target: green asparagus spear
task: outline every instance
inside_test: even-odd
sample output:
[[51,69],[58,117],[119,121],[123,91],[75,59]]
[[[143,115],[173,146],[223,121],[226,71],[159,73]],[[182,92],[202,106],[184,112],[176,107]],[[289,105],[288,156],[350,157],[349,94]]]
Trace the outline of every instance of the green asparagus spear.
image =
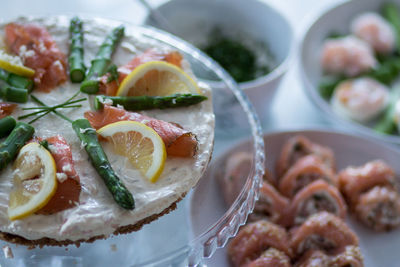
[[34,128],[30,125],[22,122],[18,122],[15,127],[10,134],[0,145],[0,170],[4,169],[16,156],[21,147],[30,139],[31,139],[34,133]]
[[0,69],[0,79],[7,83],[8,84],[13,87],[27,89],[29,92],[32,91],[33,87],[33,81],[30,79],[16,74],[10,73],[3,69]]
[[92,64],[87,75],[85,79],[82,83],[80,89],[83,93],[93,94],[97,93],[99,89],[99,78],[106,73],[107,68],[111,61],[111,57],[117,45],[122,38],[124,34],[124,28],[121,24],[121,26],[114,28],[111,33],[107,36],[102,44],[99,49],[94,60],[92,60]]
[[10,116],[8,116],[1,119],[0,120],[0,138],[6,137],[14,128],[16,124],[16,122],[14,118]]
[[88,120],[84,119],[78,119],[73,122],[72,126],[77,135],[84,145],[93,166],[102,178],[113,197],[116,202],[123,208],[132,210],[135,206],[134,200],[132,195],[117,176],[113,170],[100,144],[95,130],[91,126]]
[[82,21],[77,17],[71,18],[69,32],[70,30],[70,48],[68,62],[69,62],[69,66],[70,78],[73,83],[78,83],[84,81],[86,68],[84,64],[83,55],[83,38]]
[[109,101],[114,106],[121,105],[127,110],[135,111],[139,110],[158,109],[181,107],[193,105],[201,102],[207,99],[205,96],[196,94],[174,94],[169,96],[97,96],[95,99],[95,109],[102,109],[103,103]]
[[380,120],[376,125],[374,128],[375,131],[386,134],[392,134],[397,131],[396,130],[397,128],[396,123],[394,119],[395,111],[395,107],[397,102],[400,98],[400,87],[398,87],[392,90],[390,98],[390,102],[386,109],[384,114]]
[[400,52],[400,14],[397,5],[394,3],[385,3],[382,8],[382,12],[384,17],[390,22],[395,30],[395,34],[396,40],[397,51]]
[[6,101],[16,102],[19,103],[23,103],[27,102],[28,98],[28,90],[26,89],[13,87],[4,82],[0,82],[0,98],[1,98]]

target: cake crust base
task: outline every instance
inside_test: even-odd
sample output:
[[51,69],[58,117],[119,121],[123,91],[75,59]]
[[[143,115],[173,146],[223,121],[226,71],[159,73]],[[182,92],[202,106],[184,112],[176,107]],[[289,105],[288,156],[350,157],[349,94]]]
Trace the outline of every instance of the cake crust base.
[[[0,232],[0,239],[12,243],[27,246],[28,249],[34,249],[37,247],[42,248],[45,246],[65,246],[74,245],[78,247],[83,243],[92,243],[97,240],[110,238],[109,236],[101,235],[95,236],[88,239],[82,239],[74,241],[68,239],[64,240],[57,240],[46,237],[34,240],[29,240],[20,236],[4,232]],[[165,209],[160,213],[152,215],[144,219],[139,221],[135,225],[130,225],[122,226],[116,229],[113,233],[113,235],[126,234],[140,230],[145,224],[148,224],[169,213],[177,208],[177,203],[183,199],[186,194],[183,194],[180,198]]]

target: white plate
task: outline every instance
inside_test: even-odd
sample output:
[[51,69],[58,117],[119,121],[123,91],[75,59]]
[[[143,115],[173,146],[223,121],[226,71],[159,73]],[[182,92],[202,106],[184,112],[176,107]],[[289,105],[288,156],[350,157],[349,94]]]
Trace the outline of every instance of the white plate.
[[[400,151],[391,148],[381,144],[373,140],[332,131],[308,130],[303,131],[280,132],[263,135],[266,149],[266,165],[269,170],[274,170],[275,163],[285,141],[290,137],[299,134],[306,136],[312,141],[329,147],[334,150],[338,171],[350,165],[361,165],[371,160],[377,159],[381,159],[385,161],[394,169],[397,174],[400,174],[400,165],[398,164],[400,157]],[[388,232],[375,232],[363,226],[349,213],[347,222],[350,226],[357,234],[360,240],[360,245],[365,262],[365,267],[371,267],[384,266],[391,267],[400,262],[400,253],[398,252],[400,247],[400,229],[395,230]],[[226,249],[224,248],[213,256],[211,259],[206,261],[207,266],[218,266],[220,267],[229,266],[226,255]],[[248,143],[242,143],[220,157],[225,158],[232,153],[240,150],[249,149]],[[214,206],[206,208],[210,210],[215,208]],[[218,203],[219,200],[213,203]]]

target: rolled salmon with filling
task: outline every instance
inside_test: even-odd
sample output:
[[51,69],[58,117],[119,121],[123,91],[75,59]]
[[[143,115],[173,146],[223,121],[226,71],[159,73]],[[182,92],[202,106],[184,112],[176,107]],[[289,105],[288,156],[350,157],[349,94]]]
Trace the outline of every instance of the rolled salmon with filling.
[[333,257],[332,256],[331,265],[328,266],[341,267],[350,267],[348,266],[355,267],[363,267],[364,265],[363,259],[360,248],[357,246],[347,246],[343,252]]
[[337,181],[335,176],[331,169],[327,167],[323,163],[320,158],[314,155],[308,155],[298,160],[286,173],[281,179],[279,185],[279,191],[285,196],[291,198],[298,192],[307,185],[311,183],[316,180],[321,179],[335,186],[337,185]]
[[289,211],[290,210],[288,218],[288,225],[297,225],[301,224],[311,215],[322,211],[326,211],[335,215],[343,219],[345,218],[347,208],[345,202],[337,188],[329,184],[322,180],[317,180],[308,185],[299,191],[292,200]]
[[397,191],[390,187],[375,186],[371,189],[365,193],[361,194],[358,201],[355,205],[354,210],[357,217],[362,223],[372,229],[379,231],[387,231],[397,227],[400,225],[400,195]]
[[289,206],[289,200],[285,197],[280,194],[275,188],[268,183],[264,182],[260,190],[260,195],[258,200],[255,205],[253,212],[249,216],[248,222],[256,221],[263,219],[274,223],[283,224],[286,220],[287,213]]
[[241,191],[243,187],[251,169],[253,158],[251,153],[242,151],[231,154],[227,159],[224,165],[225,167],[220,170],[218,177],[223,196],[225,201],[227,205],[231,205],[235,200]]
[[290,167],[303,157],[308,155],[313,154],[319,158],[323,163],[325,165],[333,171],[335,171],[335,159],[333,151],[329,148],[312,142],[304,136],[298,135],[292,137],[285,143],[283,147],[276,165],[276,174],[278,178],[282,177]]
[[293,234],[291,240],[291,248],[296,258],[299,258],[305,254],[308,250],[320,250],[329,255],[335,255],[344,251],[347,246],[351,245],[358,246],[359,241],[356,235],[339,217],[324,211],[315,214],[309,217]]
[[274,248],[284,253],[290,257],[292,254],[289,244],[288,237],[286,230],[283,228],[270,222],[263,220],[262,220],[248,224],[241,228],[238,234],[228,245],[228,253],[232,266],[238,267],[239,266],[243,266],[255,260],[266,250],[270,248]]
[[319,267],[332,266],[331,263],[331,258],[322,251],[318,250],[309,250],[296,262],[294,266],[297,267]]
[[291,262],[289,257],[284,253],[274,248],[270,248],[263,252],[260,257],[246,265],[243,266],[247,267],[292,267]]
[[393,169],[384,162],[380,160],[375,160],[367,163],[362,166],[356,167],[348,167],[340,172],[338,175],[338,179],[340,191],[342,192],[351,208],[357,203],[359,198],[361,194],[371,189],[376,186],[383,186],[392,188],[396,188],[396,179],[395,174]]

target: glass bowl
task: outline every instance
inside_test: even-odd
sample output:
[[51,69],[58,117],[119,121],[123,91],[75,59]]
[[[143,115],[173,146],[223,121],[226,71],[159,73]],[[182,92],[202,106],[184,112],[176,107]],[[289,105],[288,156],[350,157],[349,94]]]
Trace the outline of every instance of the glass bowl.
[[[195,74],[199,80],[205,80],[212,76],[221,79],[226,85],[227,90],[222,94],[213,92],[213,97],[227,97],[234,98],[242,110],[241,114],[236,114],[238,118],[227,127],[224,118],[230,115],[219,112],[216,116],[216,126],[213,157],[204,175],[197,184],[178,205],[177,209],[147,225],[137,232],[124,235],[113,236],[93,243],[82,243],[79,248],[73,245],[65,247],[45,247],[28,250],[26,246],[19,246],[2,241],[0,246],[9,246],[13,253],[13,258],[0,257],[0,266],[156,266],[196,266],[206,257],[211,257],[217,248],[223,247],[229,238],[235,235],[240,225],[244,224],[248,214],[253,209],[264,170],[264,146],[260,123],[254,109],[245,95],[229,75],[213,61],[193,46],[170,34],[147,26],[135,26],[128,23],[122,22],[126,27],[126,35],[132,35],[138,38],[143,38],[181,52],[190,63]],[[244,187],[230,208],[225,207],[219,193],[211,169],[218,167],[218,155],[242,138],[251,138],[252,142],[253,166],[248,176]],[[80,18],[92,19],[115,26],[120,25],[121,21],[107,20],[86,16]],[[69,15],[64,18],[69,19]]]
[[[380,14],[380,10],[384,1],[368,0],[356,0],[352,1],[340,1],[327,10],[323,13],[311,18],[309,25],[302,38],[300,50],[300,71],[304,89],[307,95],[315,105],[318,108],[330,119],[334,122],[339,124],[342,128],[375,138],[385,142],[400,144],[400,135],[387,135],[376,132],[373,128],[376,121],[367,124],[362,124],[342,117],[335,113],[329,101],[323,98],[319,92],[318,85],[321,80],[323,74],[320,62],[320,53],[322,50],[322,45],[324,41],[330,33],[350,33],[350,26],[351,20],[359,14],[366,12],[376,12]],[[397,5],[400,5],[400,0],[393,0]],[[398,80],[390,87],[398,86]]]

